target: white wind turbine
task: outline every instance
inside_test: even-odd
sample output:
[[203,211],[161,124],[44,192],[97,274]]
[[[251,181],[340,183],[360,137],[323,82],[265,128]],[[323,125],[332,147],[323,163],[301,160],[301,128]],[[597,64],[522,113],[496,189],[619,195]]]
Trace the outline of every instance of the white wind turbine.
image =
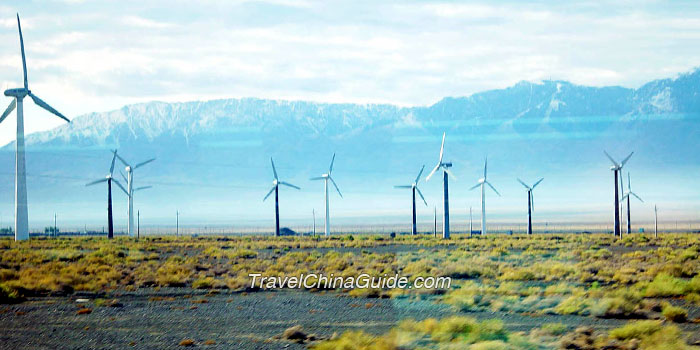
[[398,188],[403,188],[401,189],[407,188],[412,189],[412,235],[417,235],[416,214],[416,192],[418,193],[427,207],[427,203],[418,186],[419,179],[422,174],[424,170],[425,166],[423,166],[417,176],[413,184],[409,185],[398,185],[393,187]]
[[624,166],[634,153],[633,151],[625,158],[619,163],[614,160],[605,150],[604,152],[605,154],[614,165],[609,168],[614,174],[614,208],[615,212],[614,217],[614,232],[616,237],[622,238],[620,223],[620,217],[619,194],[618,189],[622,190],[621,179],[622,174],[621,172]]
[[18,13],[17,18],[23,67],[24,87],[18,88],[8,89],[4,91],[5,96],[14,97],[10,104],[0,118],[0,123],[17,107],[16,140],[16,157],[15,190],[15,240],[25,240],[29,238],[27,197],[25,153],[24,130],[23,99],[28,96],[40,107],[61,118],[70,123],[70,120],[31,92],[28,87],[27,69],[21,27]]
[[439,161],[433,170],[429,174],[426,178],[426,183],[439,169],[443,169],[443,180],[444,210],[443,214],[444,218],[443,223],[443,238],[447,239],[450,238],[449,210],[449,202],[448,179],[448,175],[453,177],[454,180],[456,178],[448,168],[452,167],[452,162],[443,162],[444,148],[445,138],[446,134],[444,132],[443,135],[439,157]]
[[326,209],[325,226],[325,236],[328,237],[330,236],[330,227],[329,204],[328,181],[330,180],[337,191],[341,198],[343,197],[337,185],[331,176],[332,171],[335,157],[335,153],[334,153],[330,164],[328,172],[318,177],[311,178],[310,180],[324,180],[325,205]]
[[481,225],[481,233],[482,235],[486,234],[486,217],[485,194],[485,185],[488,185],[499,197],[500,194],[495,188],[487,179],[487,159],[485,159],[484,173],[484,177],[478,180],[478,183],[469,190],[472,190],[478,187],[481,187],[481,202],[482,206]]
[[626,200],[627,202],[627,233],[630,234],[631,232],[631,223],[630,202],[630,195],[636,197],[639,201],[643,203],[644,202],[636,193],[632,192],[631,187],[631,183],[630,174],[628,171],[628,192],[624,194],[624,195],[621,200],[622,201]]
[[275,225],[275,236],[280,236],[279,213],[279,208],[278,193],[279,185],[283,185],[294,188],[300,191],[300,188],[292,184],[283,181],[279,181],[274,162],[271,157],[271,164],[273,172],[274,177],[272,189],[266,195],[263,200],[264,201],[271,195],[274,190],[275,194],[275,220],[276,218]]
[[153,187],[151,186],[145,186],[137,188],[133,188],[133,171],[155,160],[157,158],[153,158],[143,162],[139,163],[132,167],[129,163],[125,161],[122,157],[115,153],[116,157],[125,165],[125,169],[127,173],[127,176],[122,175],[127,184],[128,210],[128,232],[129,236],[134,236],[134,231],[133,198],[135,192]]
[[530,235],[532,234],[532,218],[531,214],[534,209],[534,195],[533,191],[535,187],[543,181],[543,177],[530,187],[520,179],[516,179],[527,189],[528,199],[528,227],[527,234]]

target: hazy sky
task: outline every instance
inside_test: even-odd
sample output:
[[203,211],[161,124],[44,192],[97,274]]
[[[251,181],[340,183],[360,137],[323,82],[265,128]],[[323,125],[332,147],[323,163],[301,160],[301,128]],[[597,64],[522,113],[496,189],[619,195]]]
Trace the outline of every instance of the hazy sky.
[[[0,8],[0,82],[3,88],[20,86],[21,66],[15,12],[20,12],[26,45],[30,87],[36,94],[68,116],[115,109],[127,104],[152,100],[177,101],[249,96],[280,99],[302,99],[320,101],[387,102],[405,105],[430,105],[445,96],[459,96],[494,88],[502,88],[521,80],[561,79],[588,85],[621,85],[634,88],[652,79],[671,77],[697,66],[700,61],[700,4],[696,1],[536,1],[526,5],[521,2],[349,1],[103,1],[4,1]],[[62,122],[28,103],[25,128],[30,132],[50,128]],[[14,139],[14,115],[0,125],[0,145]],[[11,101],[5,97],[2,108]]]

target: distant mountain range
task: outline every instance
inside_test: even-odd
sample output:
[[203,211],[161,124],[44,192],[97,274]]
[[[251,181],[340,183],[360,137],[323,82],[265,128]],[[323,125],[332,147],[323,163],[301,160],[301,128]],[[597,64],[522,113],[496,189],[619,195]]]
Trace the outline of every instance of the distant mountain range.
[[[30,219],[44,220],[60,207],[67,222],[99,223],[103,215],[104,189],[83,187],[85,182],[106,174],[111,156],[108,150],[116,147],[125,158],[138,162],[154,155],[158,160],[136,172],[137,185],[154,184],[154,189],[139,195],[137,205],[155,221],[166,219],[175,208],[185,208],[203,221],[226,223],[267,221],[269,203],[260,204],[271,177],[268,157],[275,157],[283,176],[305,188],[299,193],[284,191],[282,197],[287,199],[286,215],[293,219],[305,217],[312,207],[322,206],[322,187],[306,180],[325,171],[334,150],[338,155],[335,173],[346,199],[332,198],[340,217],[366,217],[402,214],[405,196],[391,186],[412,181],[421,165],[430,168],[437,159],[441,134],[447,132],[446,156],[454,162],[459,181],[453,183],[456,199],[478,208],[478,194],[466,191],[483,171],[483,158],[488,155],[493,182],[507,190],[503,198],[492,200],[494,217],[518,214],[521,191],[513,181],[516,176],[548,178],[541,191],[542,210],[561,214],[564,210],[557,200],[580,201],[592,213],[606,213],[612,181],[602,152],[604,148],[619,157],[633,149],[637,152],[630,164],[640,175],[669,174],[680,177],[676,188],[654,191],[655,180],[638,180],[635,192],[646,192],[658,201],[671,201],[670,193],[685,194],[681,208],[696,208],[699,200],[697,173],[700,163],[700,69],[670,79],[656,80],[635,89],[620,87],[586,87],[563,81],[521,82],[508,88],[477,93],[467,97],[448,97],[430,106],[410,107],[370,104],[336,104],[247,98],[175,103],[151,102],[126,106],[118,110],[75,117],[72,123],[27,136],[30,207]],[[1,220],[9,223],[12,210],[14,143],[0,148],[0,199]],[[434,203],[439,203],[439,179],[425,185]],[[596,186],[594,190],[581,191],[588,186]]]

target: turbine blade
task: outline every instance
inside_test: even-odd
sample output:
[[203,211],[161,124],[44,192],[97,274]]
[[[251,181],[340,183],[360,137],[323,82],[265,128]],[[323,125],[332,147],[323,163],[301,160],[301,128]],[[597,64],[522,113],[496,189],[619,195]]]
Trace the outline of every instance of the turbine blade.
[[152,186],[143,186],[141,187],[137,187],[139,188],[134,189],[134,191],[138,191],[148,189],[154,187]]
[[326,178],[322,177],[314,177],[310,178],[310,180],[323,180]]
[[632,192],[631,187],[631,181],[629,176],[629,172],[628,174],[628,188],[629,192]]
[[604,150],[604,152],[608,159],[612,162],[615,167],[619,166],[617,162],[607,153],[608,152]]
[[115,149],[114,153],[117,158],[118,159],[126,166],[130,166],[122,157],[118,155],[116,150]]
[[96,184],[108,181],[108,178],[102,178],[104,179],[100,179],[89,183],[84,186],[88,187],[86,186],[91,186]]
[[642,198],[641,198],[636,194],[632,192],[629,194],[631,194],[635,197],[640,201],[643,203],[644,202]]
[[294,189],[300,190],[300,187],[294,185],[286,182],[277,182],[280,184],[285,185],[289,187],[296,188]]
[[490,182],[486,181],[485,180],[486,185],[487,183],[488,185],[497,195],[501,196],[500,194]]
[[487,178],[487,158],[485,158],[484,173],[484,180],[488,179]]
[[425,166],[426,165],[423,165],[414,182],[417,183],[418,183],[421,176],[424,170]]
[[332,172],[333,166],[334,165],[335,153],[334,153],[332,157],[332,158],[329,168],[329,176]]
[[521,179],[517,178],[517,181],[521,183],[524,187],[528,189],[528,190],[531,189],[528,185],[524,183]]
[[481,183],[477,183],[477,184],[470,188],[469,190],[472,190],[482,185]]
[[427,182],[435,173],[440,167],[440,163],[438,163],[438,164],[429,174],[426,178],[425,181]]
[[[126,177],[123,173],[123,172],[120,171],[120,174],[125,182],[128,183],[128,179]],[[119,157],[118,155],[117,157]]]
[[442,169],[451,177],[455,180],[458,179],[454,175],[449,169],[445,167],[445,168]]
[[273,159],[272,160],[272,156],[270,159],[272,167],[273,173],[275,180],[278,180],[278,174],[277,174]]
[[133,169],[136,169],[145,165],[156,160],[156,158],[153,158],[138,164],[133,167]]
[[623,167],[626,163],[631,157],[634,153],[635,152],[631,152],[625,159],[624,158],[620,164],[620,167]]
[[343,196],[334,180],[333,179],[333,178],[329,176],[329,178],[337,191],[339,194],[342,199],[343,197]]
[[531,190],[530,197],[532,211],[536,210],[534,208],[534,192],[533,194]]
[[129,196],[129,194],[125,187],[123,186],[122,186],[120,182],[115,179],[112,179],[113,182],[117,184],[120,189],[128,196]]
[[31,97],[35,104],[36,104],[53,114],[61,118],[70,123],[70,120],[64,116],[62,114],[35,95],[34,94],[30,92],[29,95]]
[[13,98],[11,102],[8,106],[7,108],[0,117],[0,123],[15,109],[16,105],[16,99]]
[[622,202],[627,199],[627,198],[629,195],[629,193],[625,194],[624,194],[620,200],[620,202]]
[[544,178],[542,178],[538,180],[532,187],[532,189],[533,189],[542,182]]
[[416,190],[419,195],[424,202],[427,207],[427,203],[423,195],[419,189],[420,188],[416,187]]
[[393,187],[399,189],[409,189],[414,187],[411,185],[397,185]]
[[443,136],[441,146],[439,158],[439,162],[437,163],[441,164],[443,159],[444,150],[444,146],[446,134],[447,133],[443,132]]
[[110,171],[110,175],[114,174],[113,173],[116,159],[116,150],[113,150],[113,158],[111,162]]
[[21,50],[23,68],[24,84],[24,88],[28,90],[28,82],[27,73],[26,62],[24,46],[23,41],[23,36],[22,34],[20,21],[19,14],[17,14],[18,29],[19,33]]
[[269,192],[267,193],[263,199],[263,202],[271,195],[274,190],[275,190],[276,186],[273,186]]

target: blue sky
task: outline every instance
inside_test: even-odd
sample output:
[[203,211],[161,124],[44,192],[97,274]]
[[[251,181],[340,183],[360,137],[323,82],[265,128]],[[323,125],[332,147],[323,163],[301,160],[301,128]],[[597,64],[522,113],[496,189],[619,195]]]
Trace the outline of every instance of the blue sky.
[[[90,112],[112,110],[127,104],[153,100],[178,101],[250,96],[280,99],[298,99],[333,102],[385,102],[403,105],[430,105],[445,96],[461,96],[488,89],[507,87],[520,80],[560,79],[588,85],[620,85],[634,88],[649,80],[673,76],[696,67],[700,59],[700,3],[688,1],[548,1],[524,2],[316,1],[102,1],[58,0],[50,1],[7,1],[0,5],[0,85],[11,88],[21,83],[21,65],[14,12],[20,12],[26,43],[30,84],[35,93],[70,117]],[[51,128],[62,122],[28,104],[26,128],[28,132]],[[13,139],[14,117],[0,125],[0,145]]]

